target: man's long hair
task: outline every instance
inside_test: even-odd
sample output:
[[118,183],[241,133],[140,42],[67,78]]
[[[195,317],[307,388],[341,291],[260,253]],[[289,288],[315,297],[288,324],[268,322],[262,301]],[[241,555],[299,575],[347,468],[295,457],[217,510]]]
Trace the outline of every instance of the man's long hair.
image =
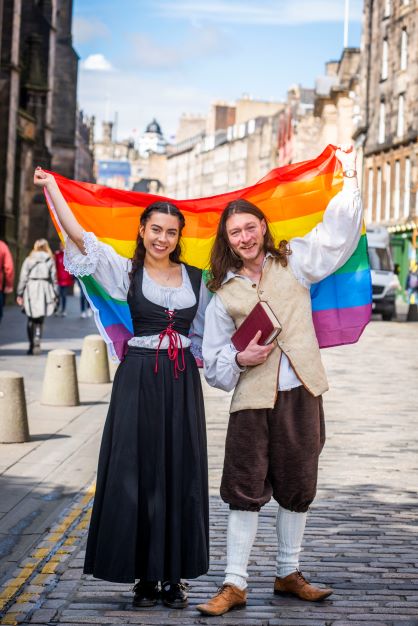
[[244,213],[251,214],[261,221],[264,220],[266,225],[266,231],[264,237],[264,253],[269,252],[274,258],[278,259],[282,266],[287,266],[288,261],[287,257],[291,253],[287,240],[281,240],[277,248],[264,213],[257,206],[246,200],[241,198],[230,202],[223,211],[218,226],[216,238],[211,253],[210,261],[211,271],[211,278],[208,282],[208,287],[211,291],[215,291],[219,289],[226,275],[229,270],[238,271],[242,268],[243,264],[242,260],[232,249],[229,243],[226,227],[226,223],[231,215]]

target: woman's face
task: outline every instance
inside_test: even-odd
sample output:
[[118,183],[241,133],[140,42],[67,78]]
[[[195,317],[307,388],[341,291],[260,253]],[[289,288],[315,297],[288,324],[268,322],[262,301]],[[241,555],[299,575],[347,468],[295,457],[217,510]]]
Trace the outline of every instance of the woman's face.
[[140,234],[143,239],[144,246],[146,250],[146,254],[151,256],[154,260],[166,260],[175,249],[179,240],[180,232],[180,226],[178,218],[175,216],[162,213],[155,211],[150,216],[145,225],[140,227]]

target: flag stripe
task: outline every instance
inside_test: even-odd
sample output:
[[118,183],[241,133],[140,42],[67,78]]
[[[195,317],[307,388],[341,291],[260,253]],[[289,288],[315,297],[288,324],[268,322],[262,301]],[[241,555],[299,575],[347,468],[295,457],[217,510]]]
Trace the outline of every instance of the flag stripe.
[[369,270],[369,262],[367,250],[367,239],[366,234],[363,234],[360,239],[358,245],[356,249],[352,255],[344,265],[335,272],[335,275],[354,272],[359,271],[364,271]]
[[338,301],[339,308],[343,309],[352,307],[363,306],[370,303],[371,297],[371,289],[370,272],[367,270],[340,274],[333,274],[311,288],[312,310],[317,311],[326,310],[332,308],[332,302]]
[[319,344],[323,348],[354,343],[358,340],[371,317],[371,303],[361,306],[343,309],[331,309],[313,312],[313,320]]

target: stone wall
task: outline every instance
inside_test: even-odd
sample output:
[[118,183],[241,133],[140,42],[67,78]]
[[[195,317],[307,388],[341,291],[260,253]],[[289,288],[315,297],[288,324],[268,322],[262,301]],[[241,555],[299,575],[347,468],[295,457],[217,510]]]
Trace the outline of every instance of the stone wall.
[[71,44],[71,22],[72,0],[60,0],[40,3],[35,0],[0,0],[0,105],[2,113],[0,117],[0,136],[5,139],[0,142],[0,237],[8,241],[18,266],[37,238],[47,236],[56,240],[56,235],[50,221],[43,194],[34,188],[32,181],[34,166],[39,165],[48,168],[53,167],[65,175],[74,176],[75,142],[75,122],[77,78],[77,57]]
[[[388,225],[417,223],[418,203],[418,4],[416,0],[394,0],[388,4],[390,11],[385,15],[386,4],[365,0],[364,11],[362,49],[360,130],[363,134],[364,164],[364,176],[363,195],[369,221],[382,222]],[[402,51],[403,31],[407,32],[407,47],[406,64],[402,64]],[[387,65],[383,68],[384,46],[387,51]],[[400,106],[403,111],[403,124],[399,123]]]

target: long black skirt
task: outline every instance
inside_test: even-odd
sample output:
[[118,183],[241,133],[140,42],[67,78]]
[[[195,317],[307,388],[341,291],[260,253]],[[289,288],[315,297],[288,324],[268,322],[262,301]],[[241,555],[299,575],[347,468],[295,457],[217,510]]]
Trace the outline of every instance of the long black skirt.
[[167,351],[160,350],[158,362],[158,374],[154,373],[156,351],[142,348],[129,348],[126,358],[117,369],[108,413],[103,434],[98,466],[97,485],[87,543],[84,572],[108,581],[126,583],[133,582],[137,579],[178,581],[182,578],[195,578],[207,572],[209,563],[207,446],[203,398],[199,373],[194,358],[189,349],[184,350],[186,369],[175,378],[173,364],[168,358]]

